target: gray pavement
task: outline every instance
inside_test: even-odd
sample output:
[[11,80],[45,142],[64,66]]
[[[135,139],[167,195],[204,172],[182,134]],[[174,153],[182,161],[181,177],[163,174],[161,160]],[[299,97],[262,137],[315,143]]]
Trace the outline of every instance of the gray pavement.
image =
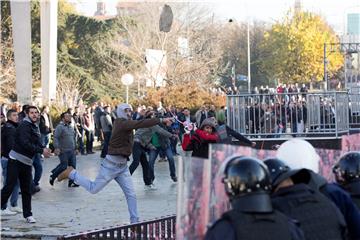
[[[14,216],[6,216],[1,218],[1,238],[9,237],[24,238],[47,236],[55,236],[78,232],[116,225],[129,223],[129,216],[126,201],[122,191],[115,181],[110,182],[103,190],[96,194],[90,194],[81,187],[75,188],[67,188],[67,181],[61,182],[55,182],[54,187],[48,183],[50,172],[59,162],[58,157],[52,157],[43,161],[43,173],[40,184],[41,190],[33,196],[32,203],[32,207],[33,215],[38,222],[35,224],[26,224],[21,213]],[[133,180],[137,196],[140,219],[145,220],[176,213],[177,184],[172,182],[168,168],[168,162],[157,162],[155,166],[155,183],[158,189],[154,190],[145,190],[142,178],[142,170],[140,164],[133,176]],[[77,155],[77,168],[81,174],[88,177],[92,180],[96,177],[99,167],[100,162],[99,151],[95,154],[83,156]],[[21,194],[18,202],[21,207]]]

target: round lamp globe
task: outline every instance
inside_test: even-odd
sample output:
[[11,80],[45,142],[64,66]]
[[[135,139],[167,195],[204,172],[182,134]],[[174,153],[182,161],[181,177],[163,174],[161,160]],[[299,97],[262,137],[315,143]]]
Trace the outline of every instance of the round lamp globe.
[[125,74],[121,77],[121,81],[125,86],[129,86],[130,85],[134,82],[134,78],[132,74]]

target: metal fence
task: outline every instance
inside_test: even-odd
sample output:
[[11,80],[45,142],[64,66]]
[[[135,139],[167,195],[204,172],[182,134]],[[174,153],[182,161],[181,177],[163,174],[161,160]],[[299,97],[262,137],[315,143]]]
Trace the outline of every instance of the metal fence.
[[293,93],[271,94],[255,94],[233,95],[227,96],[227,122],[229,126],[250,138],[287,138],[291,136],[299,136],[311,138],[332,137],[336,137],[349,132],[349,94],[346,92],[324,92],[320,93]]
[[349,107],[349,126],[350,130],[355,130],[359,131],[360,129],[360,87],[354,87],[349,90],[349,102],[350,100]]
[[160,239],[170,239],[168,240],[176,239],[175,235],[176,231],[176,215],[170,215],[172,216],[167,216],[148,221],[141,222],[139,223],[121,226],[117,226],[89,231],[79,233],[75,234],[71,234],[64,236],[58,239],[73,239],[71,240],[79,239],[83,240],[84,239],[136,239],[143,240],[147,239],[151,240]]

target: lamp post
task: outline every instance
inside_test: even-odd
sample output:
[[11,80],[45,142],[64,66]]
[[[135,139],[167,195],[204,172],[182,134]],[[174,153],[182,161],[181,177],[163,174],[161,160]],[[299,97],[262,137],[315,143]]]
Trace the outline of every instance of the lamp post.
[[121,81],[126,87],[126,103],[128,103],[129,89],[129,85],[131,85],[133,83],[134,79],[133,75],[128,73],[123,75],[122,74]]

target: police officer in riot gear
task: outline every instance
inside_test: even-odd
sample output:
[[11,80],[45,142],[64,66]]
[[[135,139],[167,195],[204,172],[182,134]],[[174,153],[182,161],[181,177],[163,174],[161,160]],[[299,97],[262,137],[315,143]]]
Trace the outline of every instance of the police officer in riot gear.
[[270,196],[271,184],[269,173],[267,168],[263,163],[256,159],[248,157],[239,157],[237,156],[230,159],[226,165],[224,172],[224,177],[223,182],[232,207],[231,210],[223,214],[221,218],[214,223],[207,232],[205,238],[207,240],[225,239],[230,240],[261,240],[279,239],[283,240],[288,239],[304,239],[302,231],[295,225],[293,221],[281,213],[273,209]]
[[325,178],[318,174],[319,170],[320,158],[313,146],[305,140],[297,138],[293,138],[281,144],[277,151],[276,156],[278,158],[285,162],[291,169],[304,169],[301,171],[292,177],[292,178],[307,184],[312,189],[319,191],[331,200],[336,205],[343,215],[345,219],[350,237],[352,239],[360,239],[360,212],[357,206],[353,202],[349,193],[347,192],[338,185],[334,183],[328,183]]
[[346,224],[344,218],[339,209],[335,206],[333,202],[317,190],[316,191],[302,181],[306,179],[311,179],[308,170],[304,169],[291,170],[284,162],[276,158],[271,158],[264,161],[268,168],[271,175],[273,187],[274,191],[272,195],[272,201],[274,208],[282,212],[292,218],[298,220],[303,231],[306,239],[328,240],[331,239],[346,239]]
[[351,197],[353,201],[357,206],[360,210],[360,152],[357,152],[349,152],[343,155],[335,165],[333,168],[333,172],[335,176],[336,182],[345,190],[350,193]]

